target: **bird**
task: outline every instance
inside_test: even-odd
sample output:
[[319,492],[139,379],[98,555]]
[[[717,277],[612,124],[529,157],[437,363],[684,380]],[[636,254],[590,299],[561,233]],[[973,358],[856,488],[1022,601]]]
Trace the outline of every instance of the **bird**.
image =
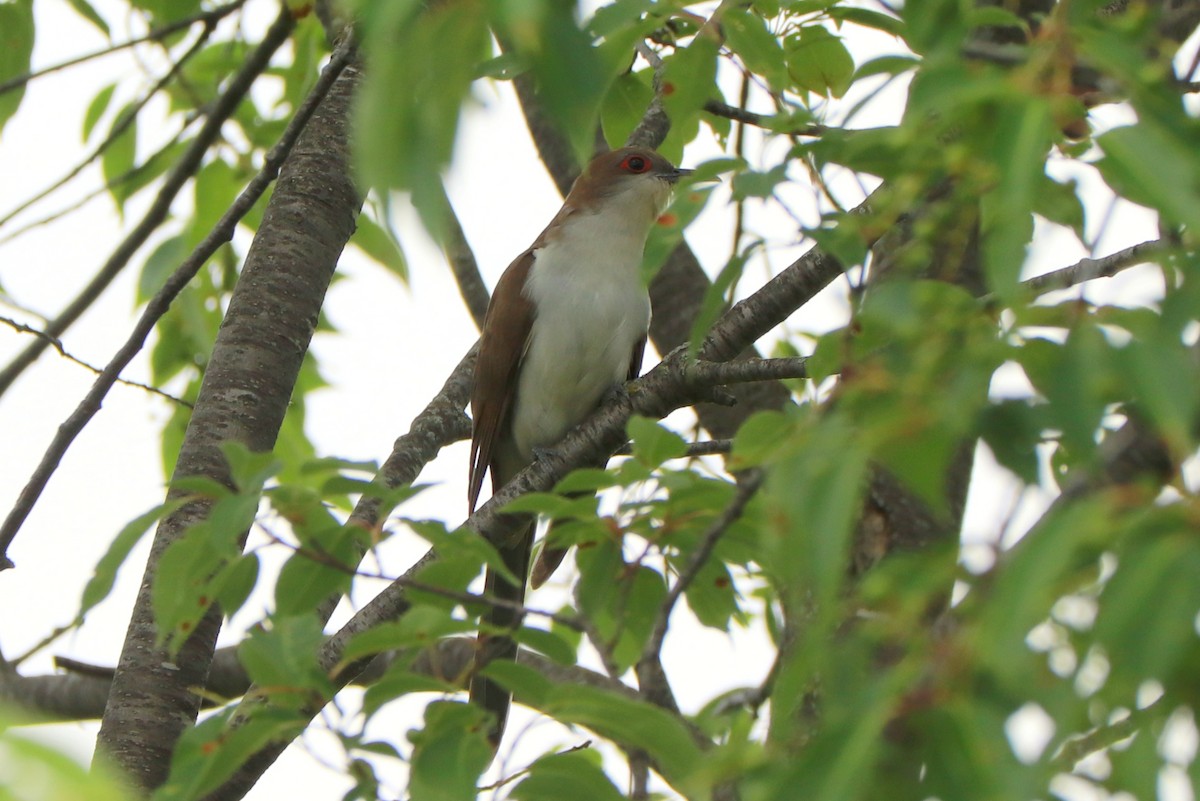
[[[676,167],[667,158],[648,148],[625,147],[596,155],[574,183],[560,210],[528,249],[515,258],[499,279],[485,315],[471,396],[472,430],[468,495],[469,512],[474,513],[486,473],[490,473],[493,494],[598,407],[607,392],[640,375],[651,312],[650,299],[639,269],[649,232],[666,207],[676,182],[693,171]],[[486,572],[484,596],[512,604],[490,606],[482,621],[494,630],[512,629],[519,619],[514,607],[523,604],[536,521],[525,520],[499,549],[506,568],[521,582],[516,586],[489,567]],[[472,701],[493,715],[488,736],[494,749],[500,743],[511,702],[510,693],[478,672],[492,659],[514,659],[518,648],[510,637],[481,632],[469,693]],[[549,549],[535,570],[535,586],[552,572],[566,551]]]

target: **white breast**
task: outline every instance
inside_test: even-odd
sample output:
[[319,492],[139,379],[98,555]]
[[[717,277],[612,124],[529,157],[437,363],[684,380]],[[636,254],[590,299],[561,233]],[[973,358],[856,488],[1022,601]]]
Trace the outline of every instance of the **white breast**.
[[551,446],[595,409],[606,390],[626,379],[634,344],[647,332],[651,305],[639,271],[646,235],[646,224],[618,211],[614,213],[591,213],[571,218],[561,229],[562,235],[536,251],[526,290],[537,308],[529,343],[522,365],[513,417],[513,432],[518,450],[528,460],[534,448]]

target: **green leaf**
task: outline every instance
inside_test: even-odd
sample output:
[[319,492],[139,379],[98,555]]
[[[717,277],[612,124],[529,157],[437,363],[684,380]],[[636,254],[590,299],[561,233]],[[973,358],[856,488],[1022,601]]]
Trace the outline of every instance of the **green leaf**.
[[288,742],[300,734],[307,723],[307,716],[302,717],[295,712],[258,704],[236,727],[228,724],[234,710],[215,715],[184,731],[172,757],[170,772],[165,782],[151,795],[151,801],[189,801],[203,797],[216,788],[247,762],[251,756],[272,742]]
[[314,614],[292,617],[273,617],[268,626],[254,629],[238,646],[238,661],[246,670],[254,684],[270,695],[273,707],[299,708],[316,698],[332,698],[333,686],[317,660],[317,653],[326,640],[321,625]]
[[1158,127],[1140,124],[1114,129],[1096,139],[1105,155],[1096,165],[1107,183],[1121,196],[1159,212],[1171,223],[1186,225],[1192,231],[1200,230],[1200,166],[1195,157],[1194,149],[1184,145],[1177,137],[1164,134]]
[[471,621],[455,618],[446,610],[431,606],[422,605],[413,607],[398,621],[386,622],[354,636],[347,645],[342,656],[342,661],[348,663],[367,656],[398,649],[431,647],[444,638],[473,631],[475,627]]
[[1080,196],[1078,182],[1074,179],[1070,179],[1065,183],[1060,183],[1043,174],[1038,190],[1035,194],[1033,210],[1048,221],[1071,229],[1082,242],[1085,238],[1084,225],[1084,209]]
[[594,751],[577,751],[563,754],[555,754],[538,759],[530,766],[528,774],[512,791],[512,797],[518,801],[559,801],[566,798],[575,801],[620,801],[626,797],[613,784],[598,764],[599,754]]
[[99,14],[88,0],[68,0],[71,7],[81,16],[90,22],[102,32],[106,37],[111,35],[109,27],[104,18]]
[[903,21],[891,15],[865,8],[840,4],[835,4],[828,9],[831,18],[845,22],[849,22],[897,36],[902,36],[904,32],[904,25]]
[[[35,37],[35,25],[31,0],[17,0],[0,3],[0,83],[29,73],[31,68],[31,58]],[[0,134],[8,121],[16,112],[24,96],[26,86],[22,85],[0,95]]]
[[394,274],[407,286],[409,279],[408,266],[406,258],[398,242],[389,230],[378,224],[365,215],[360,215],[357,221],[357,227],[349,242],[359,248],[363,253]]
[[136,156],[138,123],[133,104],[127,104],[116,116],[109,130],[110,141],[101,156],[101,168],[108,189],[116,204],[118,212],[123,212],[124,203],[130,195],[129,189],[123,180],[133,168]]
[[5,767],[0,780],[0,797],[13,800],[36,799],[48,801],[71,799],[84,799],[88,801],[121,801],[128,798],[128,788],[104,765],[99,763],[91,768],[76,761],[76,757],[63,752],[69,747],[64,743],[50,744],[31,739],[23,734],[16,734],[15,726],[26,722],[6,711],[0,718],[0,763]]
[[672,123],[672,127],[681,126],[688,120],[694,118],[707,101],[721,96],[715,82],[719,47],[717,42],[707,36],[696,36],[687,47],[679,49],[665,58],[662,79],[663,105]]
[[765,78],[773,92],[783,92],[789,85],[788,68],[784,51],[777,37],[768,29],[765,21],[761,16],[744,11],[736,7],[730,7],[721,18],[722,28],[727,38],[727,45],[742,59],[749,70]]
[[[167,280],[182,263],[188,254],[188,247],[183,235],[174,235],[160,242],[146,259],[138,278],[135,302],[139,306],[152,298],[163,286]],[[160,370],[155,380],[164,378]],[[160,338],[164,335],[160,326]]]
[[1112,660],[1113,678],[1124,686],[1114,689],[1116,695],[1135,694],[1142,683],[1152,677],[1165,681],[1178,673],[1181,660],[1189,649],[1195,651],[1195,617],[1200,605],[1200,582],[1196,581],[1200,565],[1200,547],[1194,535],[1193,523],[1182,509],[1161,508],[1149,510],[1130,546],[1119,550],[1117,570],[1101,592],[1094,633],[1108,653],[1120,656]]
[[409,191],[425,226],[439,239],[445,217],[441,197],[441,172],[450,162],[462,104],[469,92],[479,62],[488,55],[489,45],[486,8],[480,0],[426,7],[414,0],[388,3],[373,3],[363,7],[364,50],[368,66],[355,103],[355,166],[364,186],[385,190],[391,188]]
[[543,654],[559,664],[566,666],[574,665],[576,661],[577,649],[569,642],[561,637],[558,631],[548,631],[531,627],[524,627],[518,631],[517,639],[519,643]]
[[492,750],[486,738],[486,712],[473,704],[437,700],[426,707],[424,729],[409,732],[409,738],[414,745],[408,789],[411,801],[475,801],[477,796],[476,781],[492,759]]
[[82,130],[82,140],[86,142],[97,124],[111,103],[117,85],[115,82],[107,85],[98,92],[89,103],[85,113]]
[[633,443],[633,456],[649,468],[657,468],[667,461],[685,456],[687,452],[687,443],[677,434],[654,420],[634,414],[627,423],[627,433]]
[[109,547],[96,566],[82,593],[78,616],[81,620],[89,611],[108,596],[114,585],[117,572],[133,548],[150,528],[163,517],[172,513],[184,502],[180,500],[175,500],[158,505],[126,524],[113,540]]
[[703,755],[680,720],[669,713],[647,702],[586,686],[555,686],[548,694],[540,710],[559,720],[585,726],[618,743],[646,751],[666,778],[678,787],[687,788],[689,779],[695,778],[703,763]]
[[461,688],[445,678],[427,676],[411,672],[406,660],[395,662],[380,679],[372,683],[366,690],[363,701],[363,711],[365,715],[370,716],[392,701],[398,700],[409,694],[426,692],[444,694],[453,693]]
[[600,111],[600,121],[606,141],[613,148],[622,146],[641,120],[654,95],[653,88],[649,82],[651,71],[643,70],[637,73],[632,72],[619,76],[610,87],[604,98]]
[[536,83],[539,98],[548,114],[571,144],[578,162],[584,163],[593,152],[594,133],[602,101],[611,82],[629,63],[610,64],[602,51],[576,22],[574,5],[553,0],[497,0],[488,5],[497,35],[506,42],[506,48],[517,54],[528,64]]
[[187,244],[189,248],[195,247],[210,233],[239,195],[245,183],[244,177],[239,169],[221,159],[216,159],[204,165],[197,174],[193,185],[194,193],[194,213],[188,227]]
[[982,252],[990,288],[1004,299],[1012,298],[1018,290],[1018,283],[1025,260],[1026,249],[1033,233],[1032,213],[1036,205],[1038,192],[1043,186],[1046,155],[1053,141],[1054,129],[1048,103],[1039,98],[1024,98],[1004,105],[998,110],[994,134],[990,146],[999,179],[995,189],[981,198]]
[[841,39],[822,26],[812,25],[800,29],[797,33],[787,36],[784,44],[789,72],[792,78],[801,89],[826,97],[841,97],[849,86],[854,73],[854,61]]

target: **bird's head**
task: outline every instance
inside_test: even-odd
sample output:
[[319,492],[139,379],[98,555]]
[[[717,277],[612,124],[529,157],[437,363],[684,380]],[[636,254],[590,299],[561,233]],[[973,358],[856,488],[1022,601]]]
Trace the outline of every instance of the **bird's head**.
[[646,214],[651,221],[659,216],[668,203],[673,186],[681,178],[691,173],[691,170],[678,168],[663,156],[649,149],[637,147],[626,147],[598,155],[588,165],[573,187],[567,201],[578,209],[612,203],[627,204],[631,212]]

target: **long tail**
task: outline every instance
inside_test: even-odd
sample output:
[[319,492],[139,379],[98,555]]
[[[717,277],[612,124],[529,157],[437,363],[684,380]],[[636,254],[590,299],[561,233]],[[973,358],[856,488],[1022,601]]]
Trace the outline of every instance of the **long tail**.
[[[494,748],[498,747],[503,734],[511,702],[511,694],[492,680],[480,675],[479,671],[494,659],[515,659],[518,650],[516,641],[503,635],[480,633],[474,671],[470,683],[469,692],[471,701],[493,714],[495,719],[489,733],[489,738]],[[520,581],[520,586],[514,585],[489,568],[485,577],[485,596],[505,602],[523,604],[535,525],[531,522],[514,546],[500,549],[506,566]],[[520,624],[520,614],[514,609],[493,605],[481,620],[493,628],[514,629]]]

